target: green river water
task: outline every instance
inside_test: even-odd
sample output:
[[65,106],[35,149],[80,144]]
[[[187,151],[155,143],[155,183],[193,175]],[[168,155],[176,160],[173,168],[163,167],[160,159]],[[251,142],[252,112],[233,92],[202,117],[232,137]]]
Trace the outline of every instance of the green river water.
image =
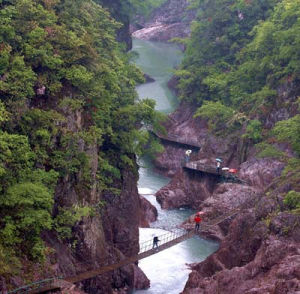
[[[177,294],[182,291],[187,280],[190,271],[187,264],[201,261],[218,249],[218,244],[214,242],[205,240],[199,237],[194,237],[159,253],[142,260],[138,263],[140,267],[151,281],[151,287],[147,290],[143,290],[135,291],[136,294]],[[165,113],[169,113],[175,110],[178,104],[178,100],[168,88],[167,83],[172,75],[172,69],[180,64],[182,57],[182,53],[176,45],[157,42],[153,42],[134,39],[133,44],[133,48],[139,55],[135,62],[138,67],[145,73],[155,79],[155,82],[144,84],[137,87],[137,91],[139,95],[140,99],[147,98],[153,98],[156,102],[156,109]],[[155,173],[150,162],[144,160],[140,160],[139,179],[138,185],[140,194],[151,194],[144,197],[150,201],[158,210],[158,220],[151,224],[151,228],[144,228],[140,229],[140,242],[152,239],[155,234],[159,235],[181,223],[194,212],[188,209],[176,210],[162,210],[156,200],[154,193],[169,182],[170,179]]]

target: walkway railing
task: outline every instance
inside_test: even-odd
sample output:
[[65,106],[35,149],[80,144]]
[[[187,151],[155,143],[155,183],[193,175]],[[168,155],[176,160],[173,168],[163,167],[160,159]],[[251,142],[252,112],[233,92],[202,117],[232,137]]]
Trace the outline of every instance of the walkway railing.
[[39,289],[41,289],[45,287],[50,287],[57,281],[63,279],[63,277],[53,277],[55,278],[50,278],[38,281],[32,283],[21,287],[8,292],[6,293],[11,294],[18,294],[29,293],[35,291],[39,292]]
[[[171,241],[188,234],[186,230],[177,228],[176,228],[171,231],[165,234],[161,235],[158,236],[159,242],[159,246],[161,246]],[[140,243],[140,250],[139,254],[141,254],[152,249],[153,249],[153,239],[151,240],[149,240],[142,243]]]
[[188,162],[183,165],[184,168],[198,171],[210,174],[212,174],[226,180],[226,181],[230,181],[243,184],[248,184],[247,182],[241,179],[236,175],[228,172],[229,171],[220,170],[218,173],[216,167],[213,167],[209,165],[206,165],[200,162],[194,161],[190,161],[192,162]]
[[184,145],[189,146],[193,148],[200,149],[201,147],[199,143],[195,142],[193,142],[187,138],[183,137],[183,136],[171,134],[167,134],[166,136],[153,131],[151,132],[159,138],[163,140],[164,140],[177,143]]
[[76,283],[81,281],[119,268],[126,265],[133,263],[138,260],[142,259],[166,249],[194,236],[194,231],[188,232],[183,229],[175,228],[166,234],[158,235],[159,241],[157,250],[153,248],[153,239],[140,243],[140,251],[137,255],[124,259],[117,263],[99,268],[94,270],[88,271],[73,277],[56,277],[38,281],[24,286],[9,292],[7,294],[40,293],[60,288],[59,280],[71,283]]

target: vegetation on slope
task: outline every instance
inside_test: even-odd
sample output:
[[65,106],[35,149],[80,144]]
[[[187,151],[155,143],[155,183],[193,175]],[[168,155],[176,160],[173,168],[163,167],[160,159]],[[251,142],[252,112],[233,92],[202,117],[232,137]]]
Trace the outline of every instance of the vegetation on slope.
[[[43,230],[55,229],[59,232],[68,232],[61,220],[64,215],[71,215],[56,203],[57,209],[53,210],[55,186],[63,178],[68,178],[82,194],[91,188],[92,176],[91,159],[86,151],[93,146],[98,150],[100,164],[97,173],[97,192],[112,189],[114,180],[121,177],[122,169],[127,168],[135,169],[134,154],[141,154],[143,150],[142,146],[149,140],[148,133],[136,129],[142,124],[151,124],[159,118],[154,110],[154,103],[151,99],[138,102],[134,84],[143,80],[141,73],[129,62],[126,55],[115,40],[115,32],[121,25],[111,18],[108,12],[92,0],[35,0],[20,0],[18,1],[0,1],[0,248],[0,260],[0,274],[9,274],[14,269],[11,265],[17,263],[16,256],[26,256],[30,259],[42,259],[45,255],[45,249],[40,235]],[[81,212],[76,211],[74,215],[83,216],[87,210],[83,207]]]
[[[179,78],[179,87],[181,98],[199,106],[194,116],[200,116],[207,119],[211,130],[218,135],[242,136],[243,145],[250,146],[256,144],[258,157],[270,157],[282,160],[288,164],[278,181],[279,185],[289,184],[295,191],[299,191],[300,165],[300,117],[299,112],[300,106],[299,91],[300,55],[300,0],[269,0],[265,1],[253,0],[194,0],[191,7],[198,10],[198,16],[192,26],[191,38],[184,40],[187,47],[182,65],[176,73]],[[286,200],[290,208],[297,208],[299,199],[298,192],[290,191]],[[291,152],[286,153],[287,148],[279,150],[278,146],[282,142],[289,145]]]
[[[248,1],[238,1],[218,0],[204,1],[194,1],[193,5],[199,10],[198,19],[194,22],[191,38],[186,41],[187,48],[183,64],[176,74],[180,77],[179,87],[182,99],[188,100],[200,107],[196,113],[196,116],[208,117],[212,131],[216,131],[240,129],[244,127],[245,133],[244,137],[252,140],[252,143],[257,143],[274,135],[278,141],[288,141],[299,156],[299,120],[297,94],[297,85],[299,81],[300,61],[300,38],[299,34],[300,24],[300,2],[288,0]],[[286,121],[278,122],[272,132],[264,129],[268,115],[276,108],[287,108],[290,116]],[[295,89],[292,97],[283,101],[282,95],[279,90],[284,87]]]

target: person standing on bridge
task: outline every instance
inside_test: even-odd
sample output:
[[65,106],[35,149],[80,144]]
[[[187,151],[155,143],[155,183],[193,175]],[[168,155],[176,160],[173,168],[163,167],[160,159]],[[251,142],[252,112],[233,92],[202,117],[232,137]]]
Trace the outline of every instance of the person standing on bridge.
[[153,241],[153,249],[156,248],[158,249],[158,242],[160,242],[160,241],[157,236],[154,236]]
[[192,150],[186,150],[185,155],[185,162],[188,163],[190,159],[190,156],[192,152]]
[[221,165],[222,160],[220,158],[216,158],[216,162],[217,166],[216,165],[216,170],[218,174],[220,173]]
[[199,214],[198,212],[194,218],[195,224],[195,231],[199,231],[200,227],[200,223],[202,220],[200,216],[200,212]]

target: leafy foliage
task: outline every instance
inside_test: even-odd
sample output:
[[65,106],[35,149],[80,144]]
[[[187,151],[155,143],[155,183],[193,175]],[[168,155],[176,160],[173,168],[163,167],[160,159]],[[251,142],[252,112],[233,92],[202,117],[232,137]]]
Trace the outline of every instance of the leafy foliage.
[[201,107],[197,110],[194,116],[195,117],[196,117],[200,116],[208,119],[211,129],[215,130],[219,130],[223,128],[226,123],[234,114],[234,110],[231,108],[224,105],[220,102],[205,101]]
[[247,126],[246,131],[246,132],[243,136],[243,137],[251,140],[255,143],[259,142],[262,138],[262,125],[260,121],[256,120],[251,120]]
[[284,199],[284,204],[288,206],[289,209],[299,209],[300,207],[300,192],[293,191],[289,191],[286,195]]
[[54,220],[54,226],[59,235],[61,239],[71,238],[72,234],[72,228],[75,224],[75,223],[79,221],[84,217],[90,216],[93,212],[94,209],[92,207],[84,206],[82,207],[78,206],[74,206],[70,208],[60,209],[58,214]]
[[280,141],[285,141],[290,142],[292,147],[297,154],[300,155],[300,116],[299,114],[287,120],[281,121],[280,121],[276,124],[273,130],[274,133]]
[[259,152],[257,155],[258,157],[263,158],[267,157],[276,159],[280,159],[284,157],[285,156],[284,152],[283,152],[279,150],[274,146],[265,142],[261,142],[263,143],[256,144],[256,146],[259,151]]

